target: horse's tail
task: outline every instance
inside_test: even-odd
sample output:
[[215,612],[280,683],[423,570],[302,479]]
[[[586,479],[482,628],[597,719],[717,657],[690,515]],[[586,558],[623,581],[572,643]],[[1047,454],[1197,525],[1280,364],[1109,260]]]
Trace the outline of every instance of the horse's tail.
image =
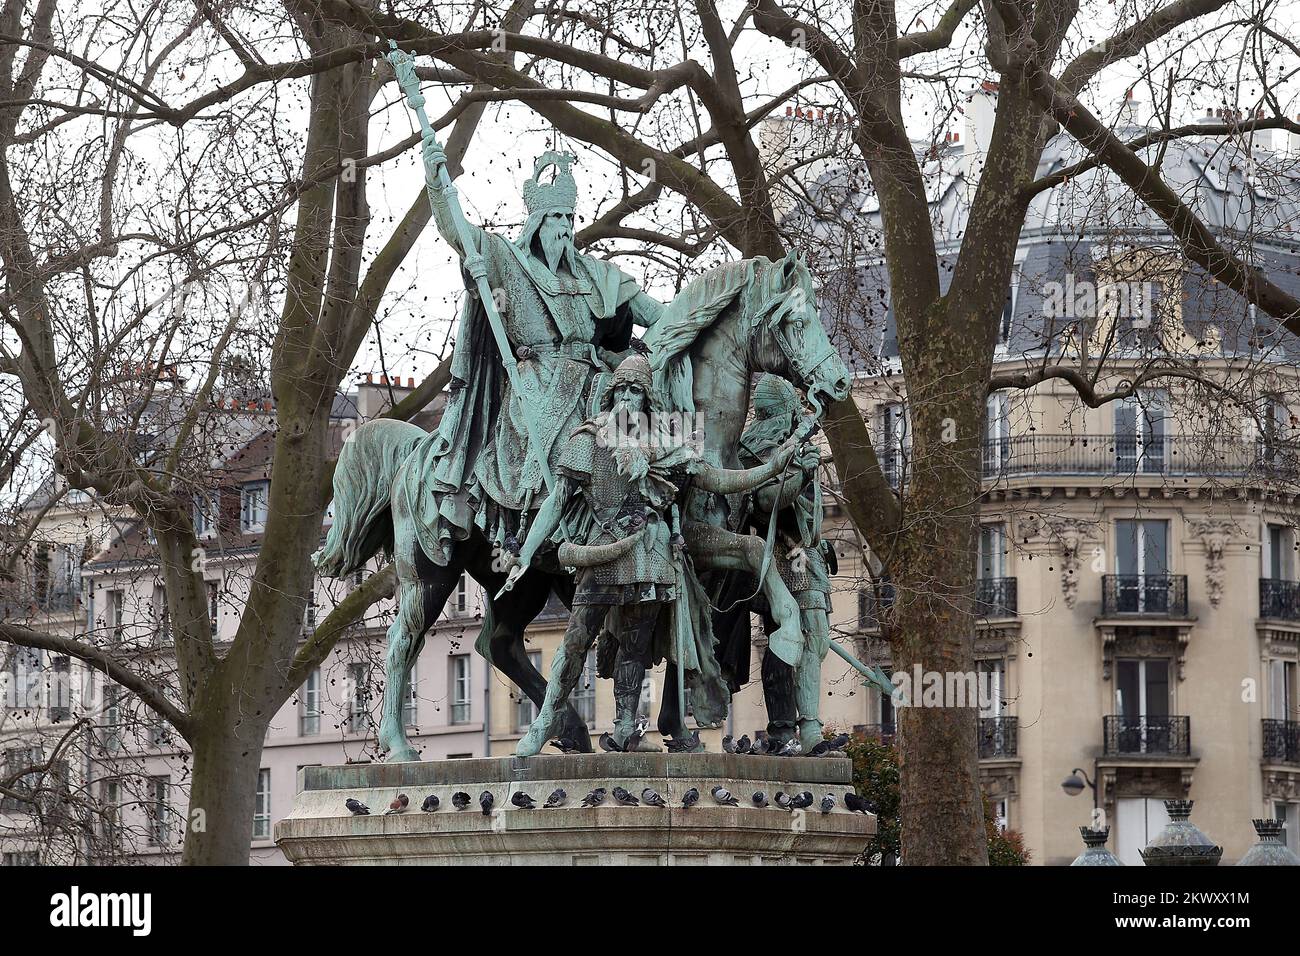
[[429,437],[427,432],[409,423],[388,419],[380,419],[361,424],[343,445],[333,477],[333,520],[323,547],[312,556],[315,566],[326,576],[341,577],[356,572],[382,548],[391,549],[393,542],[393,526],[391,514],[391,493],[396,474],[420,441]]

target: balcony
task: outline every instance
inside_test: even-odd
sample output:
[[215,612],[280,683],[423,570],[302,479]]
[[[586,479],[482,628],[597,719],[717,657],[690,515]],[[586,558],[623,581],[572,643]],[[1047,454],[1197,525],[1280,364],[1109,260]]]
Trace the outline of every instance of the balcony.
[[1047,435],[1038,433],[985,441],[982,450],[982,470],[984,479],[1048,476],[1127,476],[1216,477],[1236,479],[1255,477],[1276,479],[1296,476],[1297,470],[1294,453],[1277,445],[1245,440],[1192,435],[1137,436],[1133,435]]
[[1271,763],[1300,763],[1300,721],[1294,721],[1278,719],[1263,719],[1262,723],[1263,737],[1262,755],[1264,760]]
[[979,618],[991,619],[1016,617],[1017,613],[1017,580],[1013,577],[995,577],[991,578],[980,578],[977,582],[975,615]]
[[1260,588],[1260,617],[1293,621],[1300,621],[1300,582],[1268,578],[1261,578],[1259,582]]
[[858,593],[858,609],[859,629],[866,631],[880,629],[882,614],[894,605],[895,599],[895,588],[889,581],[880,581],[873,587],[862,587]]
[[1121,575],[1103,575],[1102,617],[1131,616],[1174,618],[1186,618],[1188,613],[1187,590],[1187,577],[1183,575],[1160,574],[1140,575],[1125,574]]
[[979,718],[979,738],[978,742],[980,759],[991,759],[1012,758],[1017,756],[1018,726],[1017,717],[1005,717]]
[[1186,716],[1161,716],[1127,717],[1114,715],[1103,717],[1104,756],[1155,756],[1190,757],[1190,718]]

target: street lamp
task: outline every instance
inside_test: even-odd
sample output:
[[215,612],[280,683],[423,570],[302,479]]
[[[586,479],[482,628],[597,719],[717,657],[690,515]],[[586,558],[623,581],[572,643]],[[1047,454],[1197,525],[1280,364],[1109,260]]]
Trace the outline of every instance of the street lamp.
[[1096,783],[1090,779],[1082,769],[1076,767],[1067,778],[1061,784],[1063,791],[1070,796],[1078,796],[1083,790],[1085,785],[1091,789],[1093,794],[1093,808],[1098,809],[1098,793]]

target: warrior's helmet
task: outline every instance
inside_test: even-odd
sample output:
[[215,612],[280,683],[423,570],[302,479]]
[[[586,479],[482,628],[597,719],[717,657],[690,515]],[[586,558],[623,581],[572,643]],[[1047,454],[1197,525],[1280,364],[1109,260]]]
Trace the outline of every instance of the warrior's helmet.
[[622,360],[602,393],[601,408],[607,410],[611,408],[614,390],[620,384],[633,383],[641,387],[646,396],[647,410],[658,411],[661,404],[653,387],[653,375],[650,363],[644,355],[634,354]]

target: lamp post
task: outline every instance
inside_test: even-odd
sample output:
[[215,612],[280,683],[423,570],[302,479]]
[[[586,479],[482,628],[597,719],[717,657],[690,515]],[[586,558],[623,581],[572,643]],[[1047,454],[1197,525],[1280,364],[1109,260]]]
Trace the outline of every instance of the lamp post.
[[1094,811],[1099,808],[1099,797],[1097,785],[1081,768],[1075,768],[1067,778],[1061,784],[1063,791],[1070,796],[1076,796],[1083,791],[1085,785],[1092,790]]

